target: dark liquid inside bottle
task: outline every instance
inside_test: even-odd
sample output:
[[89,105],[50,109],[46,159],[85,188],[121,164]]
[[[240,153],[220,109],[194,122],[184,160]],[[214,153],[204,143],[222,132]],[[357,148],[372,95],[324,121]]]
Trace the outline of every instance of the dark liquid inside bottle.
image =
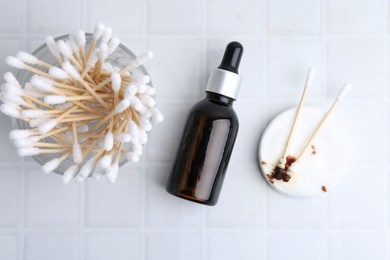
[[179,197],[207,205],[215,205],[218,199],[238,130],[238,120],[235,112],[232,107],[233,99],[215,93],[207,92],[207,97],[195,105],[189,113],[187,124],[184,131],[168,185],[166,190],[172,194]]

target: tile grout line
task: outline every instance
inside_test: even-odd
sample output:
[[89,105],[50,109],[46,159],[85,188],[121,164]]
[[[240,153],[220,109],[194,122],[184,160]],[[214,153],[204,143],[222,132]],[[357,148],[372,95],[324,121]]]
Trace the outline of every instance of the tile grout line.
[[[321,34],[321,41],[322,63],[322,71],[321,76],[323,76],[322,84],[323,84],[324,91],[323,93],[326,100],[328,96],[327,78],[328,74],[327,67],[328,69],[327,57],[328,51],[327,53],[328,48],[327,35],[327,0],[322,0],[320,3],[320,26],[323,28],[320,28]],[[328,196],[325,196],[324,201],[324,215],[322,233],[322,241],[323,245],[322,252],[324,260],[329,258],[328,232],[328,223],[330,211],[329,210],[329,200]]]
[[[208,5],[207,0],[203,0],[201,3],[203,11],[202,15],[203,15],[202,19],[201,38],[200,42],[201,46],[201,55],[200,60],[199,71],[200,75],[204,74],[207,78],[208,73],[208,61],[207,57],[208,51],[208,37],[207,39],[208,31]],[[200,259],[204,260],[208,260],[208,250],[209,230],[207,226],[207,206],[204,206],[201,210],[201,215],[200,238]],[[201,97],[205,86],[199,86],[196,94],[196,98]],[[200,83],[206,83],[207,79],[205,77],[204,81],[200,80]]]
[[[22,164],[18,166],[19,176],[19,195],[18,193],[19,199],[19,212],[18,237],[18,258],[21,260],[26,258],[26,243],[25,220],[25,216],[27,211],[26,207],[25,196],[26,196],[25,191],[26,184],[25,177],[25,169]],[[27,45],[26,40],[28,16],[28,6],[29,8],[28,0],[22,0],[21,3],[22,12],[21,19],[21,48],[25,50]]]
[[[140,233],[139,238],[140,236],[140,251],[144,253],[141,255],[141,259],[147,259],[147,245],[146,222],[146,218],[147,214],[146,205],[147,201],[146,196],[146,180],[148,172],[146,165],[145,154],[144,152],[143,160],[139,163],[142,163],[142,169],[140,179],[140,186],[138,191],[140,196],[140,200],[141,202],[139,206],[140,214],[141,225],[138,230]],[[140,29],[142,36],[142,46],[144,50],[149,49],[148,34],[148,23],[149,11],[148,13],[149,7],[149,1],[141,1],[141,13],[142,21],[140,24],[141,28]]]
[[[387,98],[389,93],[387,88],[388,82],[388,78],[387,73],[389,70],[389,57],[388,50],[387,33],[388,29],[387,22],[389,18],[387,12],[389,5],[388,1],[382,1],[383,6],[382,11],[382,40],[383,64],[381,72],[383,76],[382,83],[382,89],[383,93],[382,98],[382,106],[383,112],[382,119],[382,136],[384,140],[384,144],[382,148],[383,149],[382,158],[385,171],[384,176],[385,182],[384,187],[385,191],[385,195],[389,196],[389,178],[388,174],[389,170],[388,164],[386,162],[386,158],[388,158],[388,139],[387,132],[389,131],[389,127],[388,116],[389,118],[388,109]],[[384,212],[386,222],[384,236],[385,234],[385,245],[387,245],[385,249],[385,258],[388,259],[390,254],[389,239],[389,220],[388,222],[390,208],[388,204],[389,203],[385,203]]]
[[[268,77],[268,56],[269,38],[267,33],[268,23],[267,15],[268,1],[264,1],[262,4],[262,11],[264,19],[263,24],[264,22],[264,36],[265,40],[262,47],[262,52],[263,56],[262,60],[264,72],[262,81],[263,83],[262,94],[268,101],[268,82],[269,84]],[[262,244],[263,248],[263,252],[262,256],[265,260],[269,258],[269,252],[268,248],[269,244],[269,228],[268,230],[269,222],[269,211],[268,213],[269,204],[268,197],[269,199],[268,193],[269,189],[267,187],[264,193],[265,194],[264,219],[264,240]],[[265,110],[266,110],[264,114],[268,117],[269,110],[268,102],[265,102],[266,105]]]
[[20,259],[24,259],[25,245],[25,232],[24,225],[25,227],[24,219],[24,215],[26,211],[25,208],[25,199],[24,201],[25,195],[24,197],[25,191],[25,174],[24,167],[19,165],[18,170],[19,174],[18,183],[19,188],[18,197],[18,204],[19,202],[18,211],[18,232],[17,230],[18,236],[18,258]]

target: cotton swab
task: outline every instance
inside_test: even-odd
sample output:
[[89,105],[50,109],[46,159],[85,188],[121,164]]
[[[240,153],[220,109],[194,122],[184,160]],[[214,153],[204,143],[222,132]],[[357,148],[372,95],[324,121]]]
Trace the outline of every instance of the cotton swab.
[[324,116],[319,124],[316,129],[300,152],[296,159],[295,163],[303,156],[311,145],[312,145],[313,141],[317,136],[318,135],[325,124],[334,111],[337,105],[346,95],[350,89],[351,88],[351,84],[350,83],[346,83],[340,91],[337,96],[333,103]]
[[54,39],[52,36],[47,36],[46,39],[46,43],[47,47],[52,54],[57,60],[61,65],[63,61],[63,60],[58,49]]
[[[162,113],[155,109],[154,95],[156,90],[149,86],[150,78],[134,69],[142,64],[152,56],[146,52],[122,68],[113,66],[108,58],[120,44],[120,40],[112,36],[112,28],[99,25],[95,28],[93,39],[86,55],[85,52],[86,39],[84,31],[78,31],[76,35],[69,35],[69,41],[61,40],[56,41],[50,35],[46,40],[48,49],[58,61],[59,65],[50,64],[26,52],[19,52],[16,57],[10,56],[5,59],[9,65],[36,74],[22,87],[13,74],[8,72],[3,76],[7,83],[2,87],[1,100],[6,102],[0,106],[2,113],[27,121],[33,129],[10,132],[10,138],[18,149],[19,156],[33,156],[43,154],[52,154],[57,157],[43,164],[42,170],[47,173],[54,171],[65,160],[71,155],[75,164],[66,170],[62,182],[67,183],[73,178],[80,182],[92,174],[97,179],[105,173],[110,183],[117,179],[120,157],[125,154],[131,162],[138,162],[143,152],[143,146],[147,141],[147,133],[152,129],[152,121],[163,118]],[[122,150],[125,143],[130,143],[129,153]],[[99,41],[99,48],[94,47]],[[101,142],[101,146],[96,145]]]
[[314,79],[315,73],[315,69],[312,67],[310,67],[307,75],[305,84],[301,99],[296,112],[295,117],[286,142],[283,151],[282,155],[278,163],[273,172],[274,176],[275,179],[280,180],[286,175],[287,170],[285,169],[286,159],[288,151],[289,145],[293,136],[295,131],[296,125],[300,116],[301,110],[303,106],[307,93],[308,88],[310,87]]

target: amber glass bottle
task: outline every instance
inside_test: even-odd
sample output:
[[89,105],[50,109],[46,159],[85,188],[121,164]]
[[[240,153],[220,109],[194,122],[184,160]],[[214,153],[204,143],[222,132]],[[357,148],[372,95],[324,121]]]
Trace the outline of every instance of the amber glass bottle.
[[241,81],[241,77],[238,74],[238,69],[243,51],[242,45],[237,42],[232,42],[227,45],[223,59],[220,66],[211,73],[206,89],[206,95],[205,99],[196,104],[190,111],[170,177],[167,187],[167,191],[172,194],[179,197],[196,202],[208,205],[214,205],[217,203],[227,168],[238,130],[238,120],[232,105],[237,96]]

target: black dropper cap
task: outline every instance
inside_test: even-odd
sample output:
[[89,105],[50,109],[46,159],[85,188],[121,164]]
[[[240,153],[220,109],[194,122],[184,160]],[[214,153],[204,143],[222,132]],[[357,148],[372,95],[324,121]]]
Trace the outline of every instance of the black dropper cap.
[[225,70],[238,74],[238,70],[243,52],[244,51],[243,47],[239,42],[233,41],[228,44],[225,50],[225,52],[223,58],[219,67],[217,68]]

